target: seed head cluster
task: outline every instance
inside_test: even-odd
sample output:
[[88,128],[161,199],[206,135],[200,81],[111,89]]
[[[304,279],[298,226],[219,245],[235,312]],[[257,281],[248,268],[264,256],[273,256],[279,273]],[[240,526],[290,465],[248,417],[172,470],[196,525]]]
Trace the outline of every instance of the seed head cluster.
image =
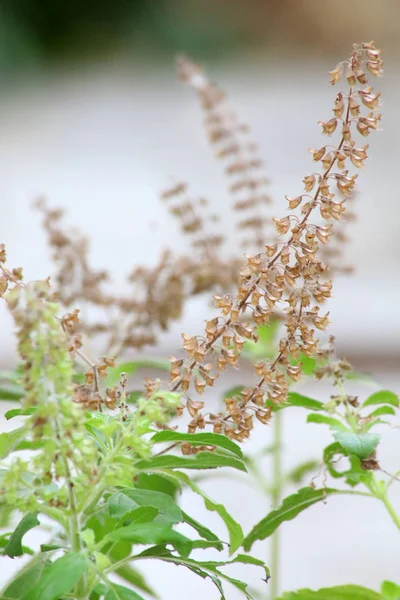
[[219,251],[224,237],[209,233],[209,221],[216,218],[212,215],[200,217],[194,209],[205,204],[203,200],[195,202],[188,199],[185,184],[179,184],[164,192],[162,197],[168,203],[169,209],[180,221],[182,231],[190,241],[191,249],[185,254],[179,255],[168,249],[161,253],[158,263],[152,266],[135,266],[128,276],[129,294],[117,294],[112,279],[107,271],[94,269],[90,263],[88,239],[76,230],[68,230],[62,222],[63,210],[50,208],[44,199],[37,201],[37,207],[43,214],[43,225],[51,248],[56,269],[53,280],[58,299],[65,309],[70,310],[76,315],[75,305],[96,317],[76,321],[74,332],[75,340],[80,348],[85,334],[89,339],[99,338],[104,354],[117,357],[133,348],[139,350],[146,346],[156,344],[160,331],[167,329],[171,323],[181,317],[185,301],[194,295],[213,290],[227,290],[237,283],[239,269],[244,262],[236,257],[224,259]]
[[[345,80],[348,89],[337,93],[333,107],[333,117],[319,123],[323,134],[330,138],[336,132],[340,135],[337,144],[327,144],[311,151],[314,162],[320,165],[319,169],[303,178],[304,191],[296,196],[286,196],[290,214],[273,220],[280,239],[275,243],[266,245],[264,252],[246,255],[247,264],[241,271],[236,295],[224,294],[214,297],[220,314],[206,322],[204,334],[200,336],[182,335],[186,358],[171,358],[170,390],[182,392],[186,399],[186,407],[191,417],[189,429],[193,432],[210,424],[214,430],[240,442],[249,437],[255,418],[266,424],[271,418],[271,409],[266,407],[266,399],[273,404],[283,403],[286,399],[290,380],[297,381],[302,375],[300,356],[315,357],[319,350],[317,330],[325,330],[329,323],[329,314],[322,305],[331,297],[332,284],[327,275],[327,266],[321,259],[321,250],[329,241],[334,230],[333,224],[343,218],[346,210],[346,201],[353,196],[358,175],[353,169],[361,170],[367,157],[368,145],[358,142],[378,128],[381,115],[376,112],[380,102],[380,94],[369,85],[369,77],[382,75],[382,59],[373,41],[354,46],[351,56],[330,72],[332,86]],[[227,368],[236,366],[246,340],[257,340],[257,326],[267,324],[271,318],[283,306],[286,333],[279,343],[279,350],[274,359],[261,361],[254,366],[257,383],[243,390],[240,397],[226,398],[226,412],[218,414],[202,414],[203,402],[192,399],[189,394],[193,388],[201,395],[207,387],[212,386],[219,374]],[[201,73],[189,64],[182,62],[180,67],[183,74],[199,90],[210,116],[220,101]],[[313,222],[314,215],[323,219],[322,225]]]
[[217,86],[210,81],[202,68],[185,57],[180,57],[177,62],[178,74],[181,80],[193,88],[198,94],[205,116],[205,127],[210,144],[214,148],[216,156],[225,162],[224,172],[229,182],[229,192],[233,197],[233,207],[241,216],[235,225],[241,233],[246,233],[241,246],[248,248],[253,248],[257,251],[263,247],[266,238],[265,231],[265,226],[268,220],[265,216],[265,205],[272,202],[266,190],[268,182],[262,171],[264,161],[259,157],[257,146],[249,136],[249,127],[240,121],[230,106],[226,96]]

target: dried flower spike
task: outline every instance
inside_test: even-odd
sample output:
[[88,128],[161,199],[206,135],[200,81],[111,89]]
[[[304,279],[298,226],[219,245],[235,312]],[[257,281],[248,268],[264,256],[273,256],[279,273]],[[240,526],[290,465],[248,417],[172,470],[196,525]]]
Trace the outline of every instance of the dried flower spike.
[[[236,297],[225,295],[216,297],[216,303],[222,314],[207,323],[205,337],[198,336],[184,337],[184,348],[188,356],[178,368],[176,358],[172,366],[173,376],[171,387],[173,391],[188,392],[194,375],[197,389],[203,391],[205,387],[213,384],[218,372],[237,363],[245,339],[257,339],[256,326],[267,323],[283,303],[284,308],[286,333],[279,342],[279,351],[273,360],[263,361],[254,366],[259,380],[255,385],[242,391],[240,399],[233,399],[226,403],[226,414],[211,415],[208,421],[200,419],[198,414],[190,426],[191,432],[210,423],[216,432],[223,432],[231,438],[241,442],[248,437],[253,415],[262,422],[268,422],[271,415],[267,409],[262,409],[266,397],[273,405],[286,401],[289,379],[296,380],[302,375],[300,362],[292,364],[301,354],[312,357],[319,353],[319,342],[315,330],[325,330],[329,322],[329,313],[320,314],[320,306],[331,296],[332,282],[326,277],[328,268],[321,258],[321,248],[328,244],[336,221],[340,221],[345,213],[347,199],[354,194],[357,174],[349,172],[352,167],[361,168],[367,156],[365,145],[359,148],[354,137],[357,132],[364,136],[377,128],[380,118],[374,111],[379,105],[379,96],[368,84],[367,72],[378,75],[383,71],[380,54],[373,42],[355,46],[349,59],[331,72],[332,84],[338,83],[346,72],[348,90],[338,92],[333,107],[334,117],[321,122],[324,133],[331,135],[339,130],[340,136],[338,144],[312,151],[314,161],[322,163],[320,171],[303,177],[305,194],[288,198],[289,206],[298,209],[298,213],[273,220],[281,239],[279,243],[265,246],[266,251],[253,256],[247,256],[247,264],[242,270]],[[196,66],[184,60],[181,64],[181,76],[198,89],[208,110],[221,101],[221,97]],[[318,211],[327,224],[323,226],[311,222],[311,216]],[[366,89],[369,103],[374,108],[364,116]],[[234,336],[237,341],[233,349],[228,347],[225,342]],[[214,359],[217,372],[211,376],[212,364],[210,358]],[[246,324],[242,320],[246,314],[248,319]]]
[[265,237],[265,227],[267,220],[264,215],[264,207],[272,202],[266,191],[268,181],[262,172],[263,162],[258,155],[257,145],[249,137],[249,130],[248,126],[240,122],[228,102],[224,93],[208,79],[202,68],[185,57],[180,57],[177,62],[178,74],[181,80],[195,89],[199,96],[205,115],[205,126],[210,144],[214,147],[217,158],[224,160],[225,164],[225,174],[230,181],[229,190],[233,197],[233,208],[240,213],[241,217],[237,225],[240,231],[252,234],[243,240],[243,247],[253,247],[258,251],[262,249]]

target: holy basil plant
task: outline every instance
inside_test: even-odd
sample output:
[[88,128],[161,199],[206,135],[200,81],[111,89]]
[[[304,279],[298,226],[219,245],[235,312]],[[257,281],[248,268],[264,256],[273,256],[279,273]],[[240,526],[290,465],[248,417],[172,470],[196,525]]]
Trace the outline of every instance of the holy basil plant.
[[[80,384],[68,348],[68,341],[57,317],[59,308],[52,298],[48,282],[36,282],[12,289],[5,296],[16,322],[19,350],[23,361],[16,375],[2,374],[10,382],[0,391],[5,398],[18,397],[20,406],[9,410],[5,416],[15,427],[0,435],[0,504],[3,527],[9,528],[1,537],[1,552],[11,560],[26,554],[28,562],[7,585],[0,596],[4,600],[54,600],[71,598],[97,600],[140,600],[142,594],[156,596],[152,586],[139,572],[142,561],[161,561],[186,568],[202,579],[208,579],[217,587],[219,596],[225,597],[224,584],[230,583],[246,596],[251,597],[246,584],[234,577],[234,565],[240,563],[259,568],[259,578],[269,579],[269,571],[262,561],[240,551],[243,540],[242,528],[222,505],[207,497],[187,473],[219,468],[246,471],[242,450],[235,442],[222,435],[211,433],[188,434],[169,429],[163,430],[181,401],[178,393],[156,391],[146,398],[141,396],[132,399],[126,389],[127,375],[119,372],[118,407],[115,411],[91,409],[79,399],[85,391],[85,384]],[[216,513],[225,525],[227,534],[223,539],[178,506],[178,497],[184,487],[201,497],[207,509]],[[31,531],[43,527],[49,539],[40,548],[30,547]],[[220,559],[201,558],[202,552],[210,549],[222,554]],[[111,385],[115,380],[117,367],[113,367],[108,375]],[[190,454],[176,451],[186,446],[190,445]]]

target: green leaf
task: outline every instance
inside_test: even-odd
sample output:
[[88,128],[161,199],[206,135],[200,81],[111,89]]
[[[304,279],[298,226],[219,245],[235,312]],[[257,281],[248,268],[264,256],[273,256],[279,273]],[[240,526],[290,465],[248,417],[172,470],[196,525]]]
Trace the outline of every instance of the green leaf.
[[41,524],[37,517],[37,513],[27,513],[21,520],[12,534],[5,548],[5,553],[11,558],[23,555],[22,540],[25,534],[32,529]]
[[188,442],[193,445],[198,445],[215,446],[224,449],[238,457],[239,459],[243,460],[243,455],[242,451],[238,445],[227,437],[223,435],[212,433],[181,433],[177,431],[170,431],[166,430],[156,433],[151,439],[152,444],[153,443]]
[[[340,478],[344,477],[347,484],[353,487],[361,482],[365,484],[368,484],[372,477],[372,472],[361,468],[361,463],[359,458],[354,454],[349,456],[348,452],[343,448],[339,442],[335,442],[324,449],[323,458],[326,466],[330,475],[335,478]],[[336,469],[335,465],[339,463],[340,457],[345,457],[349,459],[350,467],[342,471]]]
[[[108,505],[110,516],[119,520],[128,515],[130,519],[136,522],[147,522],[142,520],[142,515],[146,520],[147,510],[143,514],[143,509],[150,508],[152,507],[141,507],[138,513],[138,505],[124,494],[120,492],[117,492],[110,497],[108,501]],[[159,513],[156,509],[150,511],[150,520]]]
[[398,408],[400,403],[398,395],[393,392],[386,390],[383,390],[376,392],[369,396],[364,402],[362,406],[364,407],[373,405],[382,404],[387,404]]
[[11,384],[1,384],[0,389],[0,400],[14,401],[18,401],[22,398],[24,394],[24,390],[21,386],[9,383]]
[[133,510],[139,506],[156,508],[161,518],[156,520],[165,524],[175,524],[183,521],[182,511],[170,496],[161,492],[141,489],[126,489],[111,496],[109,500],[109,508],[111,516],[117,517],[121,517],[128,512]]
[[239,563],[250,564],[262,567],[267,577],[269,576],[269,571],[262,561],[243,555],[239,555],[230,561],[196,561],[192,559],[176,557],[171,554],[163,554],[158,557],[161,560],[184,566],[203,578],[209,577],[217,587],[223,599],[225,599],[225,596],[221,581],[223,579],[229,582],[247,596],[247,598],[252,598],[247,590],[247,584],[244,582],[227,575],[218,568],[235,563]]
[[40,547],[40,551],[43,552],[47,552],[54,551],[60,549],[67,549],[66,546],[64,546],[56,544],[41,544]]
[[108,550],[104,546],[105,553],[109,555],[113,562],[118,562],[128,557],[131,553],[132,548],[132,544],[126,541],[120,541],[122,542],[112,543]]
[[327,467],[329,473],[332,477],[336,478],[340,478],[345,476],[348,471],[339,471],[334,467],[334,463],[338,462],[336,459],[336,455],[347,456],[347,452],[345,452],[342,446],[338,442],[334,442],[328,446],[324,449],[323,456],[324,462]]
[[361,459],[365,459],[369,457],[379,444],[380,436],[376,434],[368,433],[363,433],[357,434],[350,432],[336,432],[334,435],[335,438],[345,450],[351,454],[354,454]]
[[127,513],[135,509],[137,506],[131,499],[121,492],[117,492],[111,496],[108,501],[108,505],[110,516],[119,519]]
[[124,565],[116,570],[115,573],[124,580],[140,590],[150,595],[155,598],[157,598],[157,595],[154,590],[150,587],[145,578],[138,570],[129,565]]
[[216,454],[211,452],[202,452],[191,457],[186,457],[170,455],[155,456],[149,459],[144,459],[137,461],[135,465],[137,469],[144,471],[149,471],[169,469],[179,468],[188,469],[209,469],[221,467],[232,467],[242,471],[246,472],[246,468],[244,462],[234,457]]
[[223,549],[223,545],[216,534],[215,534],[205,526],[200,523],[187,514],[188,513],[183,512],[183,520],[194,529],[195,529],[200,536],[206,540],[214,543],[214,547],[220,551],[224,550]]
[[320,411],[324,410],[324,405],[322,402],[295,392],[289,392],[288,397],[283,407],[287,405],[290,406],[300,407],[315,411]]
[[298,484],[302,482],[306,475],[314,471],[319,466],[319,462],[315,460],[311,459],[298,465],[293,469],[287,473],[286,478],[290,482]]
[[86,523],[86,527],[94,530],[96,543],[99,543],[106,535],[114,530],[118,524],[118,520],[110,516],[107,511],[103,510],[96,513],[91,516]]
[[40,439],[38,440],[23,440],[21,441],[16,445],[14,449],[15,451],[28,450],[35,450],[44,448],[46,441],[45,439]]
[[376,409],[368,415],[368,418],[374,418],[379,416],[388,415],[395,415],[396,413],[395,409],[391,406],[387,405],[387,406],[383,405]]
[[[22,549],[23,555],[28,555],[33,556],[37,553],[34,550],[25,545],[22,545]],[[8,540],[6,539],[2,536],[1,538],[0,536],[0,556],[6,556],[5,551],[4,553],[4,548]]]
[[331,429],[346,432],[349,430],[337,419],[320,414],[316,414],[312,413],[307,416],[307,422],[310,423],[324,424],[328,425]]
[[383,597],[383,600],[400,600],[400,586],[392,582],[388,581],[384,581],[382,584],[381,588],[381,592]]
[[16,577],[8,586],[4,591],[2,598],[5,598],[13,600],[20,600],[24,599],[29,600],[29,596],[30,590],[34,590],[41,577],[46,564],[42,560],[41,562],[37,562],[31,566],[26,567],[16,575]]
[[178,551],[187,556],[191,550],[191,540],[167,526],[161,526],[157,523],[148,523],[144,524],[134,524],[117,529],[106,536],[104,541],[120,541],[124,540],[136,544],[172,544]]
[[14,450],[20,442],[26,435],[26,427],[20,427],[11,431],[0,434],[0,458],[4,458]]
[[229,536],[229,555],[233,554],[240,546],[243,540],[243,530],[239,523],[235,521],[222,504],[215,503],[202,492],[199,490],[200,495],[203,497],[205,506],[207,510],[215,512],[219,515],[224,522],[228,530]]
[[20,408],[12,409],[6,412],[4,416],[8,420],[9,420],[17,416],[25,416],[30,415],[34,413],[36,409],[36,407],[31,407],[24,409]]
[[[166,562],[170,562],[177,565],[184,566],[190,570],[197,575],[203,578],[210,578],[213,583],[217,588],[221,596],[221,600],[225,600],[225,596],[223,587],[220,578],[216,576],[212,569],[206,570],[202,568],[202,562],[192,560],[188,558],[184,559],[180,557],[177,557],[168,552],[158,555],[153,555],[161,560]],[[143,552],[140,556],[144,556]]]
[[313,591],[308,589],[302,589],[295,592],[288,592],[283,594],[278,600],[382,600],[381,595],[372,590],[362,587],[354,585],[345,585],[329,588],[324,588],[317,591]]
[[169,478],[167,478],[160,474],[154,474],[140,473],[135,483],[135,487],[139,489],[145,489],[157,491],[164,493],[175,499],[179,490],[180,490],[181,486],[179,482],[173,481]]
[[143,597],[138,594],[134,591],[130,589],[120,585],[114,583],[108,582],[109,589],[105,596],[104,600],[144,600]]
[[312,375],[314,372],[317,366],[317,362],[315,358],[312,358],[305,355],[301,353],[300,356],[300,361],[302,365],[302,371],[304,375]]
[[237,386],[235,386],[223,392],[223,399],[232,398],[232,397],[236,397],[240,398],[241,397],[241,393],[245,388],[245,386],[241,385]]
[[343,375],[346,380],[360,381],[369,386],[375,387],[379,384],[375,378],[371,373],[355,371],[351,370],[343,371]]
[[136,404],[141,397],[143,397],[144,392],[142,391],[144,390],[132,390],[131,392],[130,390],[126,400],[129,403]]
[[11,517],[15,509],[14,507],[8,505],[2,504],[0,504],[0,528],[3,529],[9,526],[11,522]]
[[17,383],[19,378],[21,374],[19,373],[17,369],[13,370],[0,370],[0,380],[10,382]]
[[142,506],[134,509],[124,514],[120,519],[117,525],[117,527],[127,526],[133,524],[143,524],[155,521],[158,516],[158,511],[156,508],[149,506]]
[[312,505],[325,499],[330,494],[339,493],[339,491],[331,488],[318,489],[314,489],[310,487],[304,487],[294,494],[284,499],[280,507],[266,515],[259,523],[255,525],[251,531],[244,539],[243,546],[246,551],[250,550],[254,542],[258,540],[262,540],[270,536],[282,523],[294,519],[300,513]]
[[232,554],[241,546],[243,539],[243,531],[239,523],[237,523],[222,504],[216,503],[211,499],[184,473],[172,471],[168,473],[171,477],[175,478],[184,483],[195,493],[201,496],[204,502],[206,509],[213,512],[216,512],[224,522],[228,531],[229,536],[230,554]]
[[46,568],[39,582],[30,593],[29,600],[57,600],[63,595],[72,591],[87,569],[86,559],[81,553],[68,553],[58,559]]
[[244,347],[244,356],[250,360],[255,361],[259,360],[261,358],[270,358],[274,355],[276,348],[276,339],[280,324],[280,319],[271,319],[268,325],[259,326],[257,330],[258,340],[257,342],[251,341],[246,341]]

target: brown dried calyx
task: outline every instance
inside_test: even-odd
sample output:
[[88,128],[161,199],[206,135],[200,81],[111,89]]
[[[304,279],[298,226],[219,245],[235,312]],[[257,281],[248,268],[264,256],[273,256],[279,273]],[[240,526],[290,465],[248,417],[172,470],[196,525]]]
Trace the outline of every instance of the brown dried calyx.
[[265,227],[267,220],[264,214],[264,206],[272,202],[266,191],[268,182],[262,171],[263,163],[258,154],[257,146],[250,137],[248,126],[240,122],[228,102],[224,93],[208,79],[202,68],[185,57],[180,57],[177,62],[178,75],[181,80],[195,89],[199,96],[205,115],[205,125],[208,138],[210,143],[215,150],[217,158],[224,160],[225,166],[224,172],[229,181],[229,191],[233,198],[233,209],[240,214],[240,219],[236,225],[239,230],[248,234],[242,243],[243,247],[251,247],[258,251],[263,248],[265,237]]
[[[344,76],[347,82],[348,90],[338,92],[333,107],[333,117],[319,123],[324,134],[330,137],[337,130],[339,134],[338,145],[326,145],[312,152],[314,161],[321,163],[321,170],[303,177],[304,191],[299,196],[287,197],[290,210],[297,208],[297,213],[273,220],[280,238],[277,243],[266,246],[262,253],[247,256],[247,264],[241,273],[240,282],[235,296],[225,294],[215,297],[220,314],[207,322],[204,336],[183,336],[186,359],[172,359],[170,377],[172,390],[187,393],[193,384],[199,394],[208,386],[212,386],[219,372],[236,365],[246,339],[256,339],[256,326],[268,324],[271,317],[284,305],[286,334],[280,341],[278,354],[273,360],[261,361],[254,367],[259,382],[243,391],[240,398],[226,399],[226,414],[202,416],[200,407],[196,410],[189,427],[192,432],[210,423],[216,432],[221,432],[238,441],[246,440],[253,425],[254,416],[263,423],[270,420],[270,410],[265,407],[265,398],[275,405],[284,402],[287,396],[289,380],[298,380],[301,376],[301,363],[291,364],[290,358],[299,359],[300,353],[312,357],[316,355],[319,348],[316,330],[325,330],[329,322],[329,312],[320,313],[321,306],[331,295],[332,283],[327,277],[327,267],[321,260],[321,247],[328,243],[334,229],[333,223],[342,219],[346,209],[346,200],[353,195],[358,174],[348,169],[361,169],[367,156],[367,147],[356,143],[354,135],[368,136],[370,132],[377,129],[381,115],[374,110],[379,106],[380,95],[368,84],[369,73],[376,77],[382,73],[382,60],[374,42],[355,45],[349,60],[343,62],[330,73],[332,85],[338,83]],[[201,74],[189,69],[185,77],[197,77],[199,90],[204,93],[208,85]],[[311,223],[311,215],[318,213],[325,223]],[[187,399],[188,409],[194,401]],[[247,314],[248,322],[242,320]]]
[[[145,346],[155,344],[160,330],[167,329],[171,322],[180,317],[187,298],[205,291],[230,289],[237,282],[239,269],[244,262],[236,258],[222,259],[219,250],[224,238],[208,234],[210,215],[203,225],[186,199],[183,203],[178,199],[181,188],[187,190],[183,184],[165,192],[163,197],[168,201],[171,212],[181,219],[183,232],[189,236],[193,250],[182,256],[178,256],[167,250],[161,254],[158,264],[151,267],[138,266],[133,269],[128,278],[132,292],[123,296],[115,293],[109,273],[103,270],[94,270],[90,264],[88,239],[75,230],[67,231],[62,222],[63,210],[51,209],[42,198],[36,204],[44,216],[44,225],[57,269],[54,278],[55,289],[59,300],[66,309],[96,307],[96,321],[79,321],[70,342],[78,348],[82,346],[82,334],[87,334],[92,340],[95,335],[101,336],[105,355],[119,356],[126,350],[132,348],[140,349]],[[7,284],[0,279],[0,290]]]

